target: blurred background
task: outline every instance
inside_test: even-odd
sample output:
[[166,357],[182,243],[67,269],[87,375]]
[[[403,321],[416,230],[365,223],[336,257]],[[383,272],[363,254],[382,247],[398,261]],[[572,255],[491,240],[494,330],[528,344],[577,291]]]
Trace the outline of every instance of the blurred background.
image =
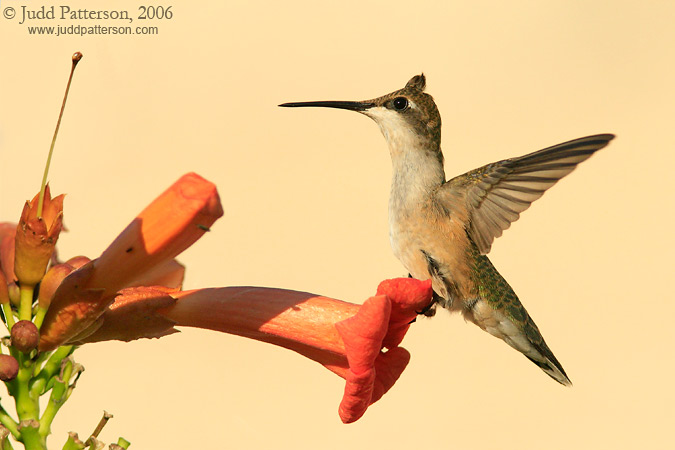
[[[66,193],[65,222],[69,230],[58,242],[63,259],[80,254],[96,257],[146,204],[187,171],[195,171],[218,185],[225,213],[206,236],[178,258],[188,267],[185,288],[239,285],[269,286],[307,291],[359,303],[374,293],[381,279],[407,275],[389,248],[387,217],[390,161],[385,141],[372,120],[347,111],[277,108],[284,101],[369,99],[402,87],[410,77],[423,71],[442,115],[446,174],[451,177],[487,163],[594,133],[614,132],[618,138],[536,202],[494,245],[489,257],[519,295],[575,385],[571,390],[560,386],[514,350],[459,318],[440,311],[434,319],[417,320],[403,343],[413,358],[394,388],[353,425],[342,425],[336,413],[345,382],[320,366],[289,351],[237,337],[193,329],[160,340],[87,345],[75,354],[87,370],[54,424],[51,445],[62,444],[69,429],[87,437],[105,409],[116,415],[100,436],[107,442],[124,435],[136,449],[185,448],[307,449],[370,448],[544,449],[669,448],[674,415],[673,298],[671,293],[673,238],[675,75],[675,5],[671,2],[589,1],[339,2],[180,2],[172,5],[172,19],[138,20],[140,2],[97,3],[69,0],[69,7],[128,10],[136,25],[158,27],[155,35],[36,36],[28,33],[28,25],[127,26],[115,20],[26,21],[0,17],[0,220],[17,221],[24,201],[37,193],[74,51],[84,54],[75,76],[49,176],[53,194]],[[41,2],[3,0],[0,9],[39,9]]]

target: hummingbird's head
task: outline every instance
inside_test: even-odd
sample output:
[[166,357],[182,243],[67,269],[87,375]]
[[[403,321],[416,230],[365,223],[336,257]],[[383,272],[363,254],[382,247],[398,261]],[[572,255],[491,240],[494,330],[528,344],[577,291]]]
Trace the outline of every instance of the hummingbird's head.
[[288,103],[278,105],[284,107],[327,107],[345,109],[359,112],[371,118],[377,123],[388,142],[392,153],[400,151],[407,151],[414,148],[422,148],[440,153],[441,123],[440,115],[433,99],[429,94],[424,93],[426,82],[424,73],[411,78],[403,88],[375,99],[363,101],[323,101]]

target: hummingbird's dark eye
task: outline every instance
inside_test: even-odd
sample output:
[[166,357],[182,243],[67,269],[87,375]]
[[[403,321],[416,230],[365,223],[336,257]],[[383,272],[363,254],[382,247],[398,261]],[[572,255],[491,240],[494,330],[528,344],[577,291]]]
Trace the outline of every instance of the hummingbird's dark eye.
[[396,110],[401,111],[405,110],[409,105],[409,104],[408,100],[404,97],[398,97],[393,100],[393,105]]

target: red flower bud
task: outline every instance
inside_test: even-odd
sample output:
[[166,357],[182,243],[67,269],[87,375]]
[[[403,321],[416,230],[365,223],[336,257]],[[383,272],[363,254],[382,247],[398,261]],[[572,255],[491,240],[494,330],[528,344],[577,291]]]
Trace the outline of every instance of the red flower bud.
[[15,323],[11,330],[11,345],[23,353],[29,353],[36,348],[39,342],[39,332],[36,326],[33,322],[26,320],[22,320]]
[[0,224],[0,271],[4,272],[5,277],[9,283],[16,279],[14,273],[14,256],[15,238],[17,225],[14,223],[4,222]]
[[20,302],[20,289],[16,282],[12,282],[8,284],[8,292],[10,300],[10,301],[14,306],[18,307]]
[[40,307],[46,310],[50,304],[55,292],[65,277],[69,275],[75,268],[66,262],[62,264],[54,265],[48,270],[41,282],[38,298],[38,303]]
[[52,200],[48,184],[45,191],[42,217],[38,217],[38,193],[31,202],[26,202],[18,225],[16,229],[14,271],[18,280],[23,285],[34,286],[42,279],[55,248],[62,226],[64,195],[57,196]]
[[17,360],[13,357],[9,355],[0,354],[0,381],[10,381],[14,379],[18,375],[19,366]]
[[76,269],[77,269],[83,266],[91,261],[91,259],[85,256],[80,255],[82,256],[76,256],[71,258],[65,262],[67,264],[71,266]]
[[8,287],[6,279],[3,271],[1,269],[0,271],[0,304],[6,304],[10,302]]

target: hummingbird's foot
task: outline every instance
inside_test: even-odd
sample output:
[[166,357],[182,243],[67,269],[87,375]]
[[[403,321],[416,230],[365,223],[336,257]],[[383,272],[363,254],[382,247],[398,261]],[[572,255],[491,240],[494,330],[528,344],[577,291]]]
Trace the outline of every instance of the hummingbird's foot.
[[420,311],[415,312],[419,315],[423,315],[427,317],[432,317],[435,315],[436,311],[436,304],[437,303],[433,302],[427,306]]
[[439,302],[443,299],[434,292],[433,294],[431,302],[420,311],[415,311],[419,315],[423,315],[427,317],[433,317],[436,312],[436,307]]

